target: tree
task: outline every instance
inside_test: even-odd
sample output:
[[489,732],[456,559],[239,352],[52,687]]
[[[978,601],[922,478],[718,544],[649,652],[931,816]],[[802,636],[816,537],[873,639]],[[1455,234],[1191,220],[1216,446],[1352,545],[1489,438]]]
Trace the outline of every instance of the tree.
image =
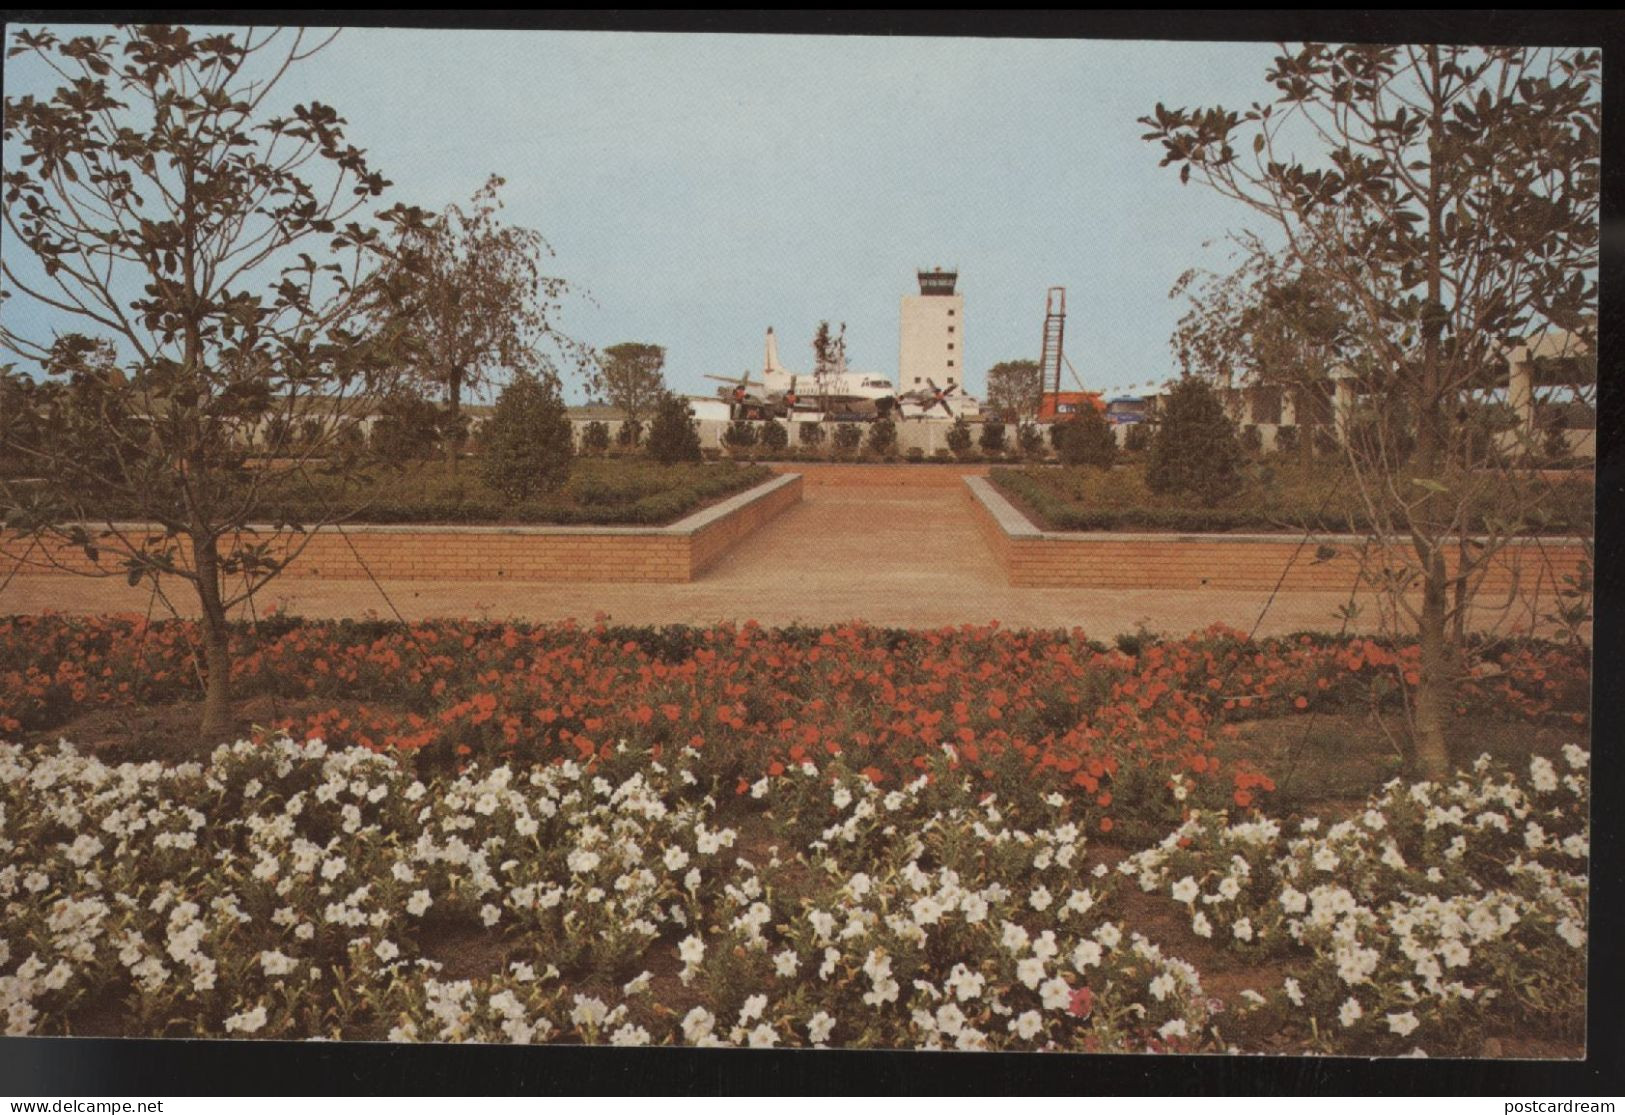
[[882,417],[874,419],[869,425],[867,440],[869,450],[879,456],[889,456],[896,451],[897,439],[897,424],[890,418]]
[[680,396],[667,392],[661,396],[656,404],[647,442],[647,452],[659,463],[667,465],[701,461],[703,457],[698,431],[695,426],[691,409],[687,401]]
[[620,409],[634,429],[640,429],[644,418],[665,390],[662,373],[666,352],[662,346],[642,343],[626,342],[604,348],[588,388],[599,393],[612,405]]
[[[393,391],[382,400],[370,429],[370,445],[378,459],[394,461],[416,461],[428,459],[434,455],[441,443],[441,414],[435,406],[409,387],[403,386]],[[274,430],[267,439],[270,444],[281,444],[285,437]]]
[[738,419],[728,425],[724,432],[724,441],[730,448],[742,451],[747,450],[756,445],[758,439],[756,425],[751,421],[744,419]]
[[1312,273],[1294,272],[1288,258],[1266,251],[1255,237],[1239,237],[1249,253],[1239,267],[1227,276],[1194,269],[1183,274],[1170,291],[1170,297],[1185,296],[1189,304],[1170,341],[1183,374],[1203,376],[1225,387],[1275,387],[1293,401],[1298,421],[1314,424],[1328,420],[1333,371],[1349,359],[1349,315],[1332,291]]
[[987,372],[987,407],[1007,422],[1018,422],[1032,418],[1037,414],[1044,390],[1042,371],[1038,363],[1032,360],[1014,360],[997,363]]
[[569,477],[573,457],[572,428],[557,382],[520,374],[503,388],[492,414],[483,431],[483,451],[479,464],[484,483],[514,503],[560,487]]
[[[1282,52],[1267,75],[1279,99],[1238,112],[1221,107],[1171,111],[1160,105],[1143,121],[1163,148],[1163,163],[1248,206],[1284,236],[1289,265],[1347,308],[1353,381],[1377,410],[1369,445],[1347,449],[1352,484],[1362,501],[1384,566],[1403,565],[1384,579],[1392,605],[1415,626],[1421,658],[1412,729],[1414,767],[1424,776],[1441,777],[1450,769],[1445,734],[1455,682],[1464,675],[1466,619],[1478,573],[1537,508],[1538,478],[1519,468],[1473,468],[1459,414],[1465,394],[1490,386],[1509,346],[1535,333],[1558,329],[1585,353],[1594,353],[1600,183],[1600,54],[1590,50],[1441,46],[1306,46]],[[1389,402],[1402,406],[1416,446],[1403,476],[1383,441],[1398,425]],[[1466,529],[1467,508],[1487,501],[1512,512],[1474,538]]]
[[[393,382],[390,336],[365,326],[397,310],[402,284],[382,272],[386,239],[364,213],[389,184],[345,136],[343,119],[329,106],[314,101],[271,116],[266,101],[292,66],[323,47],[298,30],[197,36],[182,27],[146,26],[63,40],[49,30],[17,32],[9,55],[53,70],[64,82],[51,97],[7,96],[5,106],[6,169],[4,295],[28,308],[0,324],[0,346],[19,361],[3,368],[10,396],[25,395],[45,435],[30,445],[8,438],[0,453],[25,459],[35,483],[2,489],[7,528],[81,549],[103,575],[148,582],[167,603],[166,585],[190,584],[202,615],[203,737],[215,741],[232,731],[228,614],[248,601],[302,551],[312,528],[342,518],[359,468],[351,434]],[[311,491],[310,468],[337,448],[324,465],[340,482],[334,505],[313,522],[249,531],[280,493]],[[398,206],[376,215],[402,236],[424,227],[424,213]],[[274,468],[246,468],[256,433],[274,427],[279,439],[262,450],[283,460]],[[319,412],[325,432],[315,443],[297,440],[298,422]]]
[[500,221],[502,177],[493,174],[473,196],[469,209],[451,204],[436,222],[404,230],[398,248],[401,275],[412,287],[407,305],[389,324],[404,335],[408,369],[424,386],[444,392],[448,455],[454,462],[463,442],[463,395],[507,374],[556,375],[548,347],[585,365],[585,348],[560,333],[553,322],[568,286],[563,279],[543,275],[543,260],[553,253],[536,231],[506,225]]
[[609,432],[608,427],[604,422],[595,420],[587,424],[583,432],[582,443],[583,452],[596,456],[602,456],[607,451],[609,444]]
[[1002,454],[1006,447],[1006,429],[1004,423],[996,419],[988,419],[983,422],[978,441],[979,447],[985,452],[992,454]]
[[1017,443],[1022,454],[1028,458],[1037,459],[1042,457],[1045,452],[1043,434],[1040,428],[1036,423],[1024,422],[1017,427]]
[[1052,439],[1058,458],[1063,465],[1110,468],[1116,459],[1117,446],[1113,429],[1099,410],[1092,406],[1084,406],[1069,418],[1052,426]]
[[846,323],[839,324],[838,332],[832,332],[827,321],[820,321],[813,341],[814,357],[813,375],[815,390],[820,399],[820,409],[827,411],[827,399],[835,390],[835,384],[846,369]]
[[968,424],[963,415],[958,415],[955,419],[946,436],[948,447],[956,456],[963,457],[970,453],[973,442],[972,435]]
[[1167,395],[1160,423],[1151,441],[1146,474],[1146,483],[1154,492],[1190,494],[1209,507],[1235,492],[1239,480],[1242,455],[1234,425],[1211,388],[1203,379],[1187,376],[1177,381]]
[[787,449],[789,436],[785,424],[769,418],[764,424],[761,431],[760,442],[765,450],[776,453]]

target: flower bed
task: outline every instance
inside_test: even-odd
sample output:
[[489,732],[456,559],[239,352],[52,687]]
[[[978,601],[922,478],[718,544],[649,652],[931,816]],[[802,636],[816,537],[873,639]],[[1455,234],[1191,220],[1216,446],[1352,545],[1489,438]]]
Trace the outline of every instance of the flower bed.
[[[835,756],[887,787],[912,779],[944,748],[954,768],[1007,799],[1030,799],[1055,790],[1085,793],[1080,821],[1101,832],[1125,822],[1146,836],[1180,820],[1188,807],[1252,803],[1272,790],[1268,776],[1218,754],[1234,719],[1351,704],[1398,707],[1415,679],[1416,649],[1363,639],[1246,639],[1221,627],[1178,641],[1105,647],[1077,633],[967,628],[912,632],[850,626],[829,629],[537,627],[469,622],[398,624],[274,622],[234,633],[234,680],[239,693],[334,704],[272,726],[337,743],[418,754],[426,764],[596,758],[624,772],[685,747],[699,749],[698,767],[725,792],[740,792],[768,772]],[[151,707],[196,693],[192,625],[117,619],[0,618],[0,732],[51,730],[86,708]],[[1476,678],[1460,686],[1458,712],[1583,724],[1589,664],[1582,650],[1532,644],[1483,651]]]
[[[1162,843],[1112,869],[1092,854],[1077,795],[1054,792],[1018,801],[984,794],[939,756],[911,781],[884,788],[838,759],[808,759],[762,777],[737,799],[714,781],[701,749],[680,746],[658,761],[621,744],[586,763],[481,767],[420,778],[398,757],[285,739],[220,747],[204,762],[109,766],[66,745],[54,751],[0,745],[0,1004],[8,1032],[516,1042],[1183,1051],[1248,1049],[1264,1018],[1297,1047],[1341,1052],[1456,1051],[1472,1036],[1533,1024],[1572,1029],[1584,975],[1587,755],[1573,748],[1562,772],[1538,758],[1522,777],[1482,764],[1450,785],[1389,786],[1359,819],[1287,840],[1279,820],[1193,816]],[[1218,939],[1245,959],[1278,951],[1290,965],[1280,986],[1215,997],[1197,970],[1124,913],[1134,880],[1203,912]]]

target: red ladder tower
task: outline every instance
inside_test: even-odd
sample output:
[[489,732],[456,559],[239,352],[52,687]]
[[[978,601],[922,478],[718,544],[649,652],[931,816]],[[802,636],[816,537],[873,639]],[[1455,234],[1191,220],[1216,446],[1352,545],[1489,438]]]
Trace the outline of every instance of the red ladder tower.
[[1050,287],[1046,297],[1046,308],[1040,364],[1042,379],[1048,390],[1058,396],[1062,390],[1061,375],[1064,360],[1063,344],[1065,317],[1065,287]]

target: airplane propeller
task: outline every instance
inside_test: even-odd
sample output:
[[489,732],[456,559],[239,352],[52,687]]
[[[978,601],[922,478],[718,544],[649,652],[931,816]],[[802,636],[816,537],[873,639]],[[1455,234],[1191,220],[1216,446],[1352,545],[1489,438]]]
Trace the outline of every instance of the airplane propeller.
[[958,390],[958,383],[952,383],[945,389],[938,387],[933,380],[928,377],[927,381],[931,389],[929,397],[921,405],[921,417],[926,416],[934,408],[940,405],[949,416],[953,417],[953,411],[947,399]]
[[766,400],[750,391],[752,384],[748,370],[737,380],[727,377],[712,375],[705,376],[707,378],[734,385],[731,390],[718,389],[718,394],[729,402],[729,420],[736,420],[744,414],[749,407],[762,407],[768,404]]

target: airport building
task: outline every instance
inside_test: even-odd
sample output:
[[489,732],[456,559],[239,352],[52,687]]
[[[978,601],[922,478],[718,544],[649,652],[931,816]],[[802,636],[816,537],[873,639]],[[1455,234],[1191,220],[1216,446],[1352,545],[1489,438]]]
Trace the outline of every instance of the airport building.
[[964,297],[956,292],[957,272],[939,269],[918,272],[919,295],[904,295],[900,302],[899,392],[929,390],[931,380],[942,388],[964,384]]

